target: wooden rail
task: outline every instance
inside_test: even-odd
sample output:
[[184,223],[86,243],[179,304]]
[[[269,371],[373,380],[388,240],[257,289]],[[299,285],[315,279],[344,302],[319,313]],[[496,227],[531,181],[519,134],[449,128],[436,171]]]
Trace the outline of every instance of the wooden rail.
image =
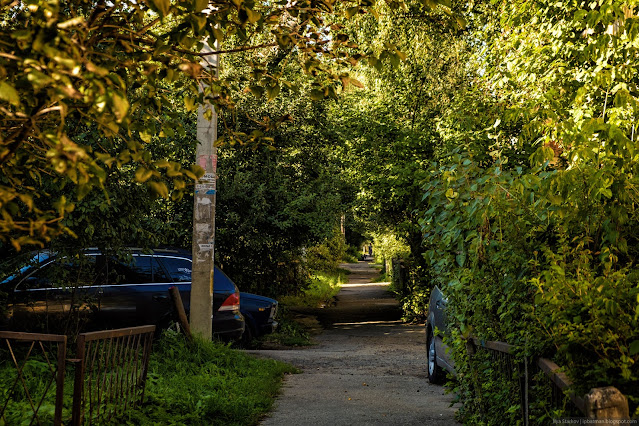
[[[573,383],[557,364],[546,358],[538,358],[536,364],[552,383],[563,395],[567,395],[575,406],[586,418],[603,420],[597,424],[617,424],[614,420],[629,419],[629,410],[627,398],[617,389],[612,386],[600,388],[594,388],[585,396],[576,395],[572,389]],[[482,340],[471,336],[467,341],[467,348],[470,356],[474,355],[477,347],[503,354],[511,357],[516,347],[504,342]],[[528,384],[530,380],[528,369],[528,360],[524,359],[523,367],[524,377],[522,397],[522,414],[524,418],[524,424],[528,424]],[[607,419],[610,423],[605,422]]]

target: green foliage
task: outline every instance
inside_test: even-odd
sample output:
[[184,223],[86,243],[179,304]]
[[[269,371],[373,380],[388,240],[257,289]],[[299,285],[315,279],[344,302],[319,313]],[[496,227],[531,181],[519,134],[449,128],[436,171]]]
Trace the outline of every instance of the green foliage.
[[253,425],[270,409],[281,384],[283,375],[297,372],[294,368],[278,361],[258,359],[214,342],[206,342],[198,340],[189,344],[182,335],[166,332],[160,340],[155,343],[150,363],[145,394],[145,404],[139,409],[131,411],[120,419],[121,423],[133,425],[158,424],[188,425],[195,424],[230,425]]
[[316,307],[323,307],[330,303],[340,290],[342,285],[348,281],[348,271],[341,269],[334,269],[329,271],[318,271],[311,275],[310,281],[305,287],[301,289],[298,295],[282,297],[281,302],[286,305],[291,306]]
[[[3,424],[30,424],[33,414],[33,409],[29,401],[29,397],[33,401],[44,401],[38,412],[38,418],[42,424],[53,424],[55,409],[55,380],[51,386],[49,381],[52,377],[50,367],[41,353],[31,355],[25,363],[27,348],[19,348],[15,345],[14,354],[23,367],[22,374],[22,381],[18,377],[18,373],[8,349],[2,348],[0,352],[0,400],[4,409]],[[71,410],[72,391],[67,391],[64,397],[64,415],[70,416]],[[72,389],[72,378],[66,377],[66,384]],[[51,350],[46,354],[55,359],[56,350]]]
[[333,236],[325,241],[321,244],[308,248],[305,254],[306,265],[310,271],[316,271],[331,272],[337,270],[340,262],[343,260],[346,254],[346,249],[345,238],[338,228],[333,231]]
[[[635,74],[627,72],[630,65],[623,59],[636,54],[636,18],[628,6],[617,1],[592,3],[588,7],[569,2],[503,2],[499,18],[489,12],[473,35],[487,47],[469,58],[475,73],[472,89],[460,90],[448,113],[437,123],[444,142],[425,184],[422,228],[430,274],[449,297],[449,320],[458,333],[453,343],[460,376],[457,388],[464,401],[466,421],[500,424],[509,408],[500,397],[501,387],[486,387],[479,402],[460,337],[472,334],[483,339],[506,341],[519,347],[526,356],[552,356],[574,381],[577,393],[584,393],[593,387],[614,385],[629,397],[632,412],[637,413],[638,354],[636,348],[639,307],[636,262],[636,123]],[[494,411],[480,407],[502,407]]]
[[[134,425],[162,424],[183,425],[201,424],[240,425],[253,425],[270,409],[280,387],[284,375],[298,372],[292,366],[273,360],[262,360],[232,349],[218,342],[206,342],[198,340],[190,344],[181,334],[167,331],[153,344],[146,384],[144,405],[134,410],[128,410],[112,423]],[[30,424],[32,410],[24,389],[19,380],[8,403],[7,399],[9,390],[16,379],[17,373],[7,349],[2,349],[0,357],[0,400],[7,405],[3,420],[8,424]],[[32,352],[30,360],[26,362],[23,372],[24,383],[30,393],[32,399],[45,402],[38,412],[41,424],[52,424],[54,415],[55,383],[47,388],[47,382],[51,375],[50,368],[41,354]],[[63,419],[70,422],[73,390],[73,374],[66,374]],[[55,345],[48,355],[49,359],[55,359]],[[19,350],[16,356],[21,362],[24,358],[24,353]]]
[[[177,200],[202,170],[151,156],[146,146],[152,138],[170,139],[185,134],[179,112],[183,109],[194,111],[206,102],[214,105],[226,127],[225,143],[270,143],[266,135],[273,123],[260,122],[262,116],[254,115],[251,129],[233,129],[228,118],[234,117],[237,98],[245,90],[273,101],[280,93],[296,86],[283,71],[287,66],[306,76],[311,99],[335,98],[346,85],[357,84],[344,70],[366,57],[335,22],[372,10],[373,4],[354,6],[344,11],[338,1],[308,1],[284,4],[228,1],[175,3],[168,0],[93,2],[74,0],[61,4],[40,0],[24,4],[4,1],[0,9],[0,44],[4,46],[0,62],[0,170],[0,239],[19,249],[24,245],[41,245],[59,234],[75,232],[61,221],[93,190],[109,190],[107,182],[124,169],[135,175],[129,184],[142,184],[152,195]],[[211,55],[218,54],[226,59],[247,52],[254,54],[238,75],[218,77]],[[400,57],[395,46],[390,45],[370,57]],[[201,53],[205,38],[218,50]],[[446,2],[428,1],[430,9]],[[86,128],[89,137],[83,138],[78,128]],[[265,64],[262,59],[272,56],[278,59]]]
[[[374,234],[373,243],[374,253],[377,261],[389,261],[393,259],[406,259],[410,254],[410,248],[404,241],[397,238],[397,236],[389,233],[383,234]],[[388,274],[391,271],[387,271]]]
[[[299,319],[293,310],[286,304],[280,302],[277,315],[278,326],[277,330],[273,333],[265,335],[260,338],[260,343],[265,346],[273,344],[287,346],[310,346],[314,344],[311,337],[311,330],[304,324]],[[297,305],[293,303],[289,306],[293,307]]]
[[339,220],[340,196],[332,187],[336,181],[318,161],[318,152],[310,146],[305,155],[300,155],[297,148],[283,148],[277,151],[241,149],[221,154],[220,169],[225,171],[220,177],[217,215],[217,262],[244,290],[272,296],[294,292],[305,282],[308,274],[303,258],[304,247],[314,246],[332,235],[334,226]]
[[[366,51],[379,51],[389,44],[395,45],[401,54],[394,67],[384,67],[381,62],[370,61],[358,69],[357,78],[365,85],[366,91],[348,91],[341,102],[331,107],[331,116],[335,126],[335,137],[344,143],[337,147],[349,180],[360,187],[347,218],[347,243],[359,245],[375,236],[390,236],[397,240],[397,250],[383,241],[375,241],[374,248],[377,261],[385,260],[385,266],[390,267],[391,259],[396,256],[404,257],[411,269],[408,286],[401,291],[407,315],[412,319],[422,317],[432,284],[422,256],[422,234],[419,224],[423,180],[428,178],[427,170],[430,162],[441,149],[442,139],[438,126],[440,118],[448,111],[454,94],[466,85],[465,52],[470,49],[468,39],[446,23],[445,15],[423,6],[422,2],[407,2],[405,7],[393,8],[379,5],[378,16],[365,15],[351,25],[346,24],[350,35]],[[460,11],[463,5],[447,3],[455,11]]]

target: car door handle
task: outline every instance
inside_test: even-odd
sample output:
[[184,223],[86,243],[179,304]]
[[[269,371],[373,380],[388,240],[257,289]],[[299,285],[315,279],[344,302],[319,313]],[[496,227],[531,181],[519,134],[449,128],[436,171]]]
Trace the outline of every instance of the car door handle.
[[164,295],[156,295],[151,298],[155,301],[163,301],[168,300],[168,296]]

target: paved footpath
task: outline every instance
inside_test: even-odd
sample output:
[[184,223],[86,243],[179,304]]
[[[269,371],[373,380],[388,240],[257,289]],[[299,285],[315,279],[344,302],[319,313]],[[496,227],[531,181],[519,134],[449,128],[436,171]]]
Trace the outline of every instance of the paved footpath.
[[341,265],[352,271],[348,284],[343,286],[335,306],[319,310],[318,317],[326,329],[316,340],[318,345],[300,350],[258,350],[251,353],[288,362],[301,369],[304,373],[287,376],[280,396],[272,413],[259,424],[264,426],[383,425],[454,425],[455,408],[450,406],[453,396],[445,394],[443,387],[429,384],[426,375],[426,359],[424,325],[403,325],[399,319],[401,314],[398,304],[387,291],[388,283],[370,283],[378,273],[368,262]]

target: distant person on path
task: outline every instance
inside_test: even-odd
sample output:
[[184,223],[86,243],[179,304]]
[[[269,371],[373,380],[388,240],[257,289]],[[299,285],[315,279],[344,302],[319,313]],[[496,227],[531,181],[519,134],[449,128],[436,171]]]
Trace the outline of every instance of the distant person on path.
[[369,256],[373,257],[371,256],[373,256],[373,251],[372,244],[369,244],[368,248],[368,252]]

